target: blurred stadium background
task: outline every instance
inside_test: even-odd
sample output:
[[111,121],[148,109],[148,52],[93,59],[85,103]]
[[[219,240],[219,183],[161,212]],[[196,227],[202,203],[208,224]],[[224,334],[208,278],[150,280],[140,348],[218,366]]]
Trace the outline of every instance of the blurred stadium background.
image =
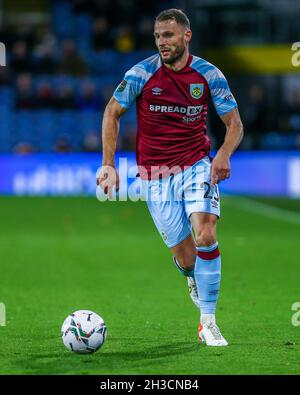
[[[192,52],[209,60],[224,71],[238,101],[245,129],[245,138],[235,159],[240,161],[235,168],[235,177],[225,185],[225,192],[252,194],[300,195],[300,165],[297,159],[300,147],[300,67],[293,66],[291,45],[300,38],[300,26],[298,22],[300,3],[296,0],[188,0],[184,1],[70,0],[31,0],[25,3],[20,0],[1,0],[0,5],[0,41],[6,45],[7,67],[0,67],[0,160],[1,172],[0,193],[37,194],[49,193],[76,194],[80,191],[84,193],[94,193],[86,190],[100,161],[99,156],[68,156],[69,168],[79,184],[73,188],[69,185],[64,189],[62,185],[45,188],[45,182],[50,185],[51,174],[64,174],[65,167],[61,166],[62,156],[34,156],[26,154],[96,152],[101,149],[101,122],[103,110],[108,99],[128,68],[155,52],[153,37],[153,20],[159,11],[168,7],[181,7],[189,14],[193,31]],[[136,127],[135,112],[134,107],[123,117],[118,145],[119,152],[134,152]],[[219,147],[224,136],[224,128],[212,106],[209,113],[208,132],[212,140],[213,149]],[[247,171],[256,176],[245,181],[243,175]],[[256,169],[265,163],[264,174]],[[6,154],[23,154],[16,158]],[[57,161],[56,172],[52,166]],[[273,182],[265,183],[271,177]]]

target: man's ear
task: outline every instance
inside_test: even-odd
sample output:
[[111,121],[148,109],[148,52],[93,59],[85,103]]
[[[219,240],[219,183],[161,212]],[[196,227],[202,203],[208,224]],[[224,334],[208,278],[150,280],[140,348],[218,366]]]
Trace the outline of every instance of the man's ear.
[[185,40],[188,42],[190,42],[192,38],[192,32],[191,30],[187,30],[185,33]]

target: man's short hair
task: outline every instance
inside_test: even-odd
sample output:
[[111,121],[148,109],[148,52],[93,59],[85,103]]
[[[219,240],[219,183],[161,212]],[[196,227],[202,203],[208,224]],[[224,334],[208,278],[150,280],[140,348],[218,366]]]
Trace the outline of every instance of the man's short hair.
[[190,22],[186,14],[182,10],[173,8],[172,9],[168,9],[163,11],[159,13],[155,20],[155,22],[159,22],[169,20],[171,19],[176,20],[177,23],[185,28],[189,30],[190,28]]

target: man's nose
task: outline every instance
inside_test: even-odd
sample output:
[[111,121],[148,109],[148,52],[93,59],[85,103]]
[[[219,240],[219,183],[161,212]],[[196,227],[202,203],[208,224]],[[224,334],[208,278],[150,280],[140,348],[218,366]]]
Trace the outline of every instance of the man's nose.
[[161,36],[158,40],[158,46],[164,46],[166,43],[166,39],[162,37]]

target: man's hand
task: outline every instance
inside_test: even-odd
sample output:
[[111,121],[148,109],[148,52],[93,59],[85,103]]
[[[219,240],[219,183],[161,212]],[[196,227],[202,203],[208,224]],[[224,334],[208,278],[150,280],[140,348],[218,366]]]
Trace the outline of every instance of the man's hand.
[[220,149],[217,153],[212,162],[211,171],[211,184],[214,185],[230,177],[230,158],[228,154]]
[[108,194],[109,198],[112,198],[112,193],[114,185],[115,186],[117,192],[119,189],[119,176],[117,171],[114,166],[104,165],[103,165],[97,178],[97,179],[96,183],[103,189],[105,194]]

